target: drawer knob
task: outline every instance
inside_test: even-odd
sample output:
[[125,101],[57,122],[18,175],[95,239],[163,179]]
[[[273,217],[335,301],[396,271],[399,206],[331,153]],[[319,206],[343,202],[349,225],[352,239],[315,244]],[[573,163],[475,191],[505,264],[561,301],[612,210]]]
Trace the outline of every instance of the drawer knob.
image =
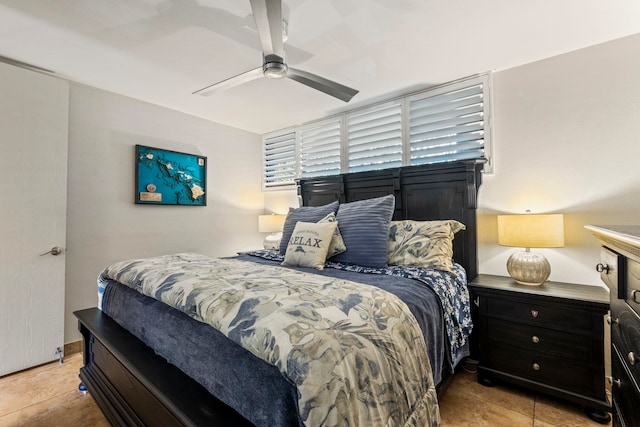
[[627,356],[628,361],[631,366],[635,365],[636,361],[634,352],[629,352]]
[[534,335],[531,339],[533,343],[537,343],[535,344],[539,343],[540,340],[539,337],[538,337]]
[[596,266],[596,271],[601,273],[603,272],[606,274],[610,273],[609,272],[610,267],[606,264],[598,263]]
[[534,369],[532,370],[539,371],[540,369],[540,365],[537,363],[533,363],[532,368]]
[[531,313],[532,317],[537,318],[539,313],[537,310],[531,310]]
[[608,378],[610,383],[613,385],[617,386],[619,389],[621,386],[621,380],[619,379],[613,379],[613,377],[611,376],[609,377]]
[[606,319],[607,323],[608,324],[610,325],[615,324],[619,324],[619,318],[615,318],[615,319],[608,315]]

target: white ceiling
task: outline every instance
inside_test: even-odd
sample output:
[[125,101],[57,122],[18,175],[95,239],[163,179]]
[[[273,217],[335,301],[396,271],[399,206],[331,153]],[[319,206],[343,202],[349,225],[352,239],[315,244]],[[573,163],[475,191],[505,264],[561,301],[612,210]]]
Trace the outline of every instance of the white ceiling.
[[313,120],[379,100],[486,71],[504,69],[640,32],[640,0],[285,0],[284,9],[289,28],[285,49],[289,65],[331,79],[361,91],[348,104],[290,80],[269,80],[262,78],[208,97],[191,94],[196,90],[262,65],[261,47],[248,0],[0,0],[0,56],[47,69],[68,79],[260,134]]

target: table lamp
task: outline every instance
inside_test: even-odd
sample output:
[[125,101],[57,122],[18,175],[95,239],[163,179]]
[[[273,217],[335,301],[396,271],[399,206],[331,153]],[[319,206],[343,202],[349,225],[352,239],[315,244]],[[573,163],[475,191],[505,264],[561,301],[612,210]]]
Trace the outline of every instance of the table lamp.
[[259,222],[258,224],[259,232],[264,233],[271,233],[265,237],[263,244],[264,249],[279,249],[283,226],[287,215],[279,214],[271,214],[269,215],[259,215]]
[[564,246],[563,214],[524,214],[522,215],[498,215],[498,245],[525,248],[525,251],[514,252],[507,261],[507,269],[511,277],[518,283],[526,285],[542,285],[548,278],[551,271],[549,262],[542,254],[531,252],[529,248],[551,248]]

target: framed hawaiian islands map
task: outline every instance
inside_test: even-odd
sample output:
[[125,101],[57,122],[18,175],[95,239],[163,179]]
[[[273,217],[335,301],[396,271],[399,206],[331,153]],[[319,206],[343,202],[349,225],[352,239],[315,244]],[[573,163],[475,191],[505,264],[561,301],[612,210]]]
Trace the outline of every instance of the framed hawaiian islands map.
[[139,145],[135,145],[136,179],[135,204],[141,204],[202,206],[206,206],[206,158],[207,157]]

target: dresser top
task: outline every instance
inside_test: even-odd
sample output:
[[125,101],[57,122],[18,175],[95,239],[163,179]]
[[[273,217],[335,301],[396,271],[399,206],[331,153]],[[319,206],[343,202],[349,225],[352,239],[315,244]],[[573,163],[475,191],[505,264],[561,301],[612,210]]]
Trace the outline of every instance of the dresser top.
[[640,225],[588,225],[584,227],[597,235],[602,235],[611,239],[640,248]]
[[510,277],[484,274],[480,274],[469,285],[473,287],[517,292],[519,293],[544,296],[589,302],[600,303],[609,305],[610,298],[608,289],[604,287],[578,284],[548,281],[538,286],[531,286],[518,284],[515,280]]
[[640,262],[640,225],[604,225],[602,226],[588,225],[584,227],[592,232],[602,244],[616,251],[637,262]]

